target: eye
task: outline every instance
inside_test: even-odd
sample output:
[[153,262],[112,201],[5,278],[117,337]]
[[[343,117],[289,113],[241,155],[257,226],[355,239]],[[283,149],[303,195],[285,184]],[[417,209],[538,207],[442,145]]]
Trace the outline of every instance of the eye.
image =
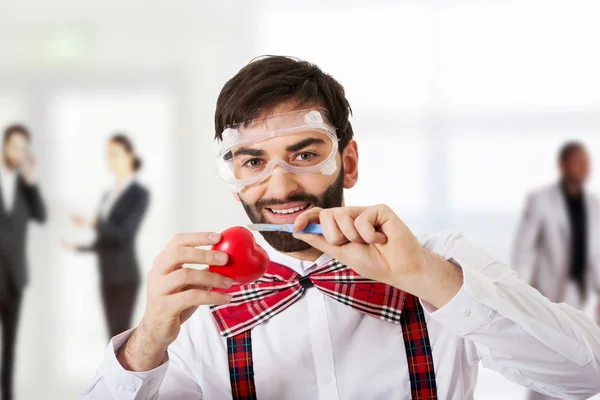
[[316,157],[316,154],[312,152],[304,152],[297,155],[296,160],[303,161],[308,161]]
[[263,164],[262,163],[264,161],[258,158],[253,158],[248,160],[247,160],[241,165],[246,168],[256,168]]

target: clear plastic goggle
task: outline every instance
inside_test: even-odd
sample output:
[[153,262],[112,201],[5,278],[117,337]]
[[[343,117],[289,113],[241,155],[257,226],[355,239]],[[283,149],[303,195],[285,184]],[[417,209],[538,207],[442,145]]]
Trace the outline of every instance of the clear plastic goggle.
[[338,139],[334,128],[323,119],[322,109],[310,109],[278,114],[233,125],[225,129],[222,134],[222,140],[216,162],[217,174],[231,185],[233,191],[238,192],[249,186],[263,181],[278,171],[282,173],[331,175],[337,171],[336,155],[338,148]]

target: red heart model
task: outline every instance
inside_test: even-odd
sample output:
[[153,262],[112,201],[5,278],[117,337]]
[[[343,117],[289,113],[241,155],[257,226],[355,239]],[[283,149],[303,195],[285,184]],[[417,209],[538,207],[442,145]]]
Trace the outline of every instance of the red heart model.
[[240,226],[236,226],[227,229],[221,233],[223,239],[217,244],[212,246],[212,250],[216,250],[224,252],[229,255],[228,263],[224,266],[209,266],[209,271],[223,275],[232,278],[238,284],[245,284],[253,282],[260,278],[267,270],[270,262],[267,252],[259,245],[256,242],[253,234],[246,228]]

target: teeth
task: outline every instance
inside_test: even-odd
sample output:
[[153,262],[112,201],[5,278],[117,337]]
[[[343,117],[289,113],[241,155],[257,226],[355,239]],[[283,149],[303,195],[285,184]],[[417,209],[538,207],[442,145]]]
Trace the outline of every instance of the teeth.
[[307,205],[304,206],[287,209],[277,210],[272,209],[271,211],[276,214],[289,214],[294,213],[307,208],[309,206]]

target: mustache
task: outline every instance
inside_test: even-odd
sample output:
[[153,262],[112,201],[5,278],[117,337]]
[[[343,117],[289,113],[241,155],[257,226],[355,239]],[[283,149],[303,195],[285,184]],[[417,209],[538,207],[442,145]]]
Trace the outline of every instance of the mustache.
[[295,194],[283,199],[268,198],[259,200],[255,205],[255,209],[261,209],[267,207],[276,205],[280,205],[292,202],[303,202],[310,203],[315,205],[320,201],[316,196],[309,194]]

